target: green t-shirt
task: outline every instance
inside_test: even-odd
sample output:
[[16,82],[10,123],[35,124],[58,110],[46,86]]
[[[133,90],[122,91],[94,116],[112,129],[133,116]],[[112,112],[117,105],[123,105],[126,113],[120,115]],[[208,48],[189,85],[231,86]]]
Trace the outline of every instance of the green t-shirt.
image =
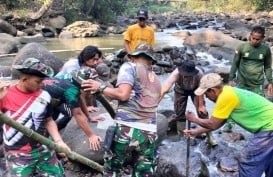
[[258,47],[252,47],[248,41],[247,43],[245,43],[241,44],[235,52],[235,54],[230,72],[229,79],[229,80],[233,80],[235,77],[236,71],[237,73],[237,81],[239,85],[252,86],[258,86],[263,85],[264,81],[264,76],[266,77],[269,83],[272,83],[272,68],[271,70],[272,62],[271,53],[270,49],[266,44],[262,44]]
[[221,119],[228,119],[228,118],[232,119],[239,125],[245,129],[253,133],[256,133],[260,131],[266,131],[273,130],[273,103],[269,101],[265,98],[254,93],[246,90],[228,86],[224,86],[224,87],[216,102],[215,107],[213,111],[213,117]]

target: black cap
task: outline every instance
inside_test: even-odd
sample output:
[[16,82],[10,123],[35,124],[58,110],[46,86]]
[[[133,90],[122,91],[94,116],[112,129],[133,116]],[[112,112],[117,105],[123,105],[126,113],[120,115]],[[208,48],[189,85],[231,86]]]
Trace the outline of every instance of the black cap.
[[148,11],[145,9],[139,9],[137,13],[137,18],[143,18],[148,19]]
[[185,60],[182,64],[182,65],[178,67],[179,73],[185,76],[193,76],[197,74],[198,74],[199,71],[196,69],[195,64],[193,61],[189,60]]

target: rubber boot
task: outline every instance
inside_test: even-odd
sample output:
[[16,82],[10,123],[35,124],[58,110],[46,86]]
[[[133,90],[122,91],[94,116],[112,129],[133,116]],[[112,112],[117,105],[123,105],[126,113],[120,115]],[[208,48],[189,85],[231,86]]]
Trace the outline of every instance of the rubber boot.
[[218,144],[214,138],[213,137],[211,133],[206,133],[208,140],[209,144],[213,147],[218,145]]
[[230,122],[228,122],[223,126],[222,131],[224,132],[228,132],[228,133],[232,132],[232,123]]
[[186,122],[184,121],[177,121],[176,123],[177,131],[178,136],[179,135],[183,135],[183,131],[184,131],[186,127],[185,128]]

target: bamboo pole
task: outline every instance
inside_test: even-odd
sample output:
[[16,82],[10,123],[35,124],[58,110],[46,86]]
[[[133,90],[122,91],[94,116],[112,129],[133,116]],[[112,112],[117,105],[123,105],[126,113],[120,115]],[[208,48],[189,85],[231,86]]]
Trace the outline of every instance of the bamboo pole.
[[[51,53],[68,52],[73,51],[80,51],[83,49],[64,49],[62,50],[50,50]],[[3,57],[10,57],[15,56],[18,54],[16,53],[12,53],[10,54],[2,54],[1,53],[0,58]],[[101,50],[114,50],[114,48],[98,48]]]
[[68,150],[59,146],[50,140],[32,130],[18,123],[12,119],[8,117],[2,113],[0,113],[0,121],[16,129],[21,132],[25,135],[39,142],[58,152],[59,153],[65,153],[67,157],[71,159],[72,160],[77,161],[94,169],[100,172],[104,171],[103,170],[103,166],[102,166],[96,162],[93,161],[77,153],[72,151],[68,151]]

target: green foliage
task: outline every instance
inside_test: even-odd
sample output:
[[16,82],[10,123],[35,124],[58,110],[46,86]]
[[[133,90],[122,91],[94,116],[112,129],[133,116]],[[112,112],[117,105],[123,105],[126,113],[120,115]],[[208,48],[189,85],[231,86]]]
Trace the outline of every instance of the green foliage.
[[[65,3],[65,13],[64,15],[68,23],[71,23],[77,20],[89,20],[96,21],[100,23],[106,23],[111,22],[117,18],[115,16],[122,15],[130,17],[135,17],[138,9],[141,7],[144,7],[148,9],[150,13],[162,13],[171,11],[182,10],[188,10],[208,12],[213,12],[220,13],[218,12],[231,13],[236,12],[240,13],[247,12],[252,12],[258,10],[273,10],[273,0],[211,0],[207,1],[203,0],[184,0],[180,2],[169,2],[154,0],[63,0]],[[0,14],[11,13],[9,12],[15,13],[19,16],[26,16],[33,12],[38,10],[42,5],[49,0],[0,0]]]
[[90,12],[92,13],[86,15],[90,15],[99,22],[104,23],[112,22],[117,17],[115,16],[120,15],[123,13],[127,6],[127,0],[114,0],[116,1],[109,0],[106,0],[102,1],[95,1],[95,4]]
[[91,19],[101,23],[106,23],[110,22],[115,19],[117,15],[121,15],[125,10],[127,7],[127,0],[114,0],[116,1],[108,0],[68,0],[64,2],[66,7],[65,17],[67,18],[68,22],[68,23],[76,20],[83,19]]
[[257,10],[273,10],[273,0],[251,0],[249,1],[255,5]]
[[12,9],[17,6],[17,5],[19,2],[19,0],[0,0],[0,2],[5,4],[5,5],[8,9]]
[[198,0],[185,0],[186,4],[185,9],[190,10],[206,12],[217,12],[215,13],[223,12],[227,13],[240,12],[247,12],[256,10],[255,6],[253,6],[253,3],[248,0],[212,0],[208,1]]

